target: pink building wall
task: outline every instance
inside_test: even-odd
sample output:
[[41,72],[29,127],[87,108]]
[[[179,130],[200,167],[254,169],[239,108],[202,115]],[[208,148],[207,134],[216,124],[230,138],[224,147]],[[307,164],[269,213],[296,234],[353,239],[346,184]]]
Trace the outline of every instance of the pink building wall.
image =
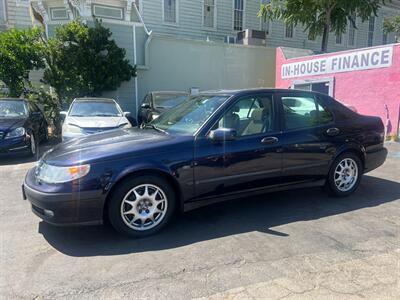
[[[286,59],[281,48],[276,48],[276,88],[290,88],[293,82],[298,80],[334,77],[334,90],[333,97],[339,101],[355,107],[359,113],[367,115],[373,115],[381,117],[382,121],[386,124],[386,114],[385,105],[387,105],[389,115],[390,125],[389,130],[392,135],[396,134],[399,122],[400,100],[400,44],[394,44],[393,49],[392,66],[384,68],[318,75],[314,76],[306,76],[286,79],[282,79],[281,73],[283,64],[306,61],[317,58],[322,58],[336,55],[339,53],[333,53],[290,59]],[[353,52],[356,50],[340,52],[339,54]]]

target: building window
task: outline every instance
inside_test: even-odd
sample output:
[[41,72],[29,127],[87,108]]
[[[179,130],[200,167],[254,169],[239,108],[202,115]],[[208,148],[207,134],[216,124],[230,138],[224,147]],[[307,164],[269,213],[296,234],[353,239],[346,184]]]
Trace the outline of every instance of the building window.
[[233,23],[234,30],[240,31],[243,30],[243,26],[244,8],[244,0],[234,0],[234,19]]
[[367,45],[369,47],[373,45],[374,36],[375,24],[375,17],[370,17],[369,22],[368,36]]
[[117,19],[122,20],[123,18],[123,8],[107,6],[99,5],[93,5],[93,13],[95,17],[100,17],[113,19]]
[[51,15],[51,19],[54,20],[68,20],[69,18],[67,10],[64,8],[50,8]]
[[342,32],[338,32],[337,34],[336,32],[336,36],[335,43],[339,45],[342,44],[342,36],[343,36]]
[[294,33],[294,29],[293,24],[286,23],[285,26],[285,38],[293,38]]
[[170,23],[177,23],[177,0],[163,0],[163,11],[164,21]]
[[237,43],[236,42],[236,37],[234,36],[225,36],[224,39],[224,43],[233,44]]
[[17,0],[16,3],[17,6],[28,6],[29,4],[29,0]]
[[0,0],[0,6],[2,13],[0,16],[0,23],[3,22],[7,21],[6,5],[6,1],[4,0]]
[[354,14],[351,18],[353,21],[350,20],[349,22],[348,41],[348,45],[350,46],[354,46],[355,44],[355,39],[356,21],[356,17]]
[[216,0],[203,0],[203,26],[213,28],[215,27],[216,6],[215,4]]

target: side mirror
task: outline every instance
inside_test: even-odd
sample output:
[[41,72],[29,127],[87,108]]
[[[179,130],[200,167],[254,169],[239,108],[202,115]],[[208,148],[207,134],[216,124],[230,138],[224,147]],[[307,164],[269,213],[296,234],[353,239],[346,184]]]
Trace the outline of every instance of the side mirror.
[[141,108],[146,109],[151,109],[151,108],[150,104],[146,103],[142,103],[141,106]]
[[236,139],[237,135],[237,133],[235,129],[229,128],[219,128],[210,132],[209,136],[212,141],[216,143],[219,143],[227,141],[232,141]]
[[67,112],[65,111],[60,111],[60,113],[59,113],[61,121],[64,121],[67,115]]
[[130,112],[123,112],[124,117],[130,122],[133,127],[136,127],[137,125],[137,121],[132,115]]

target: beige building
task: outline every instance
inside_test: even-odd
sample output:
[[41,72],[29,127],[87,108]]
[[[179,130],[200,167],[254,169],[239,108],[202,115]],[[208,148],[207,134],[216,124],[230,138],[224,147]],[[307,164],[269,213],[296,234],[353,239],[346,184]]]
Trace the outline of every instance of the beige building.
[[27,27],[32,25],[32,19],[30,15],[30,8],[29,10],[30,5],[29,0],[0,0],[0,31],[6,30],[8,28],[12,27],[16,27],[20,28]]

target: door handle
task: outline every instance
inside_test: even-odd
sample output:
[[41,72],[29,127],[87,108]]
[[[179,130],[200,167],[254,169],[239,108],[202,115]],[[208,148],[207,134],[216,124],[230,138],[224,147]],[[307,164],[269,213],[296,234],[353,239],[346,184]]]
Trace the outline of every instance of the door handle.
[[263,138],[261,141],[262,144],[274,144],[278,143],[279,139],[275,137],[265,137],[267,138]]
[[335,136],[339,134],[340,130],[337,128],[329,128],[328,130],[327,128],[326,134],[330,136]]

